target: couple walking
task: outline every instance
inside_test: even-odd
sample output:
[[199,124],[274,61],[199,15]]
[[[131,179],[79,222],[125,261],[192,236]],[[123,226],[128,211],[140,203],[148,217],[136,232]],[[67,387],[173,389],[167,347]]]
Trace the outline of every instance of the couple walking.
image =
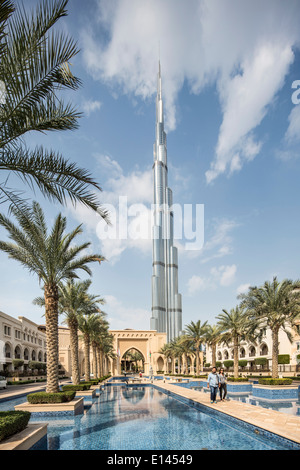
[[212,371],[208,376],[208,380],[207,387],[210,388],[210,393],[211,403],[216,403],[217,390],[219,389],[220,397],[220,401],[225,401],[225,398],[227,394],[227,385],[226,378],[224,373],[224,369],[220,369],[220,373],[218,375],[216,367],[212,367]]

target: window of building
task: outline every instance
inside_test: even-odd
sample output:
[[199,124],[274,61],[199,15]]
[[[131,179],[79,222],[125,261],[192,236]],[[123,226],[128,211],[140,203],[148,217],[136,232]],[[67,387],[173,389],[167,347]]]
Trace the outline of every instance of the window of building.
[[6,325],[4,325],[4,334],[8,336],[11,336],[11,327],[10,327]]
[[15,330],[15,338],[17,339],[21,339],[21,332],[19,330]]

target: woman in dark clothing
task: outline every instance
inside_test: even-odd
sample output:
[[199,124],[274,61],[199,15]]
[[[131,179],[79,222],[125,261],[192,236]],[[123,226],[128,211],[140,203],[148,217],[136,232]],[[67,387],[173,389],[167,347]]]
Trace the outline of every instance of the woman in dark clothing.
[[227,381],[224,373],[224,369],[220,369],[219,378],[219,385],[220,401],[225,401],[225,400],[227,393]]

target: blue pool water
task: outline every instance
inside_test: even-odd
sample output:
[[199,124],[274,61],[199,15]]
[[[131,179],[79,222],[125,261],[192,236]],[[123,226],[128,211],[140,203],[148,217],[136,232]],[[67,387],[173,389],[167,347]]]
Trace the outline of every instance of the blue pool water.
[[[89,401],[85,401],[85,414],[73,417],[31,418],[31,422],[48,422],[48,431],[47,446],[49,450],[199,450],[203,449],[226,450],[277,450],[290,448],[277,437],[255,432],[253,428],[228,420],[216,412],[204,412],[177,400],[154,387],[148,386],[111,386],[105,387],[100,396]],[[24,398],[0,403],[0,410],[11,409],[18,403],[24,402]],[[45,442],[35,449],[40,450],[45,448]]]

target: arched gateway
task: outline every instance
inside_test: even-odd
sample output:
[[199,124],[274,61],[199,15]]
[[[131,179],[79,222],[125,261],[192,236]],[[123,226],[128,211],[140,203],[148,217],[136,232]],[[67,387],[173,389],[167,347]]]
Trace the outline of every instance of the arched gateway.
[[112,375],[119,375],[122,371],[122,358],[130,349],[134,349],[140,352],[144,359],[144,370],[145,374],[149,374],[150,364],[151,364],[154,373],[161,369],[161,355],[159,352],[166,342],[166,333],[159,333],[154,330],[138,330],[126,329],[124,330],[110,330],[110,332],[114,338],[114,351],[116,355],[116,359],[110,361],[110,368]]
[[[145,374],[149,374],[150,363],[154,373],[160,370],[167,370],[167,359],[159,352],[166,342],[166,333],[158,333],[154,330],[138,330],[126,329],[124,330],[109,330],[109,333],[113,335],[114,341],[113,340],[114,351],[116,359],[109,359],[107,364],[106,370],[113,375],[120,375],[122,371],[122,360],[124,366],[124,360],[123,356],[131,349],[140,352],[143,358],[143,365]],[[71,361],[70,338],[70,330],[66,327],[59,326],[59,361],[66,375],[71,375]],[[84,349],[82,339],[79,342],[79,354],[80,376],[84,375]],[[93,374],[95,370],[95,366],[92,348],[90,348],[90,361],[91,373]]]

